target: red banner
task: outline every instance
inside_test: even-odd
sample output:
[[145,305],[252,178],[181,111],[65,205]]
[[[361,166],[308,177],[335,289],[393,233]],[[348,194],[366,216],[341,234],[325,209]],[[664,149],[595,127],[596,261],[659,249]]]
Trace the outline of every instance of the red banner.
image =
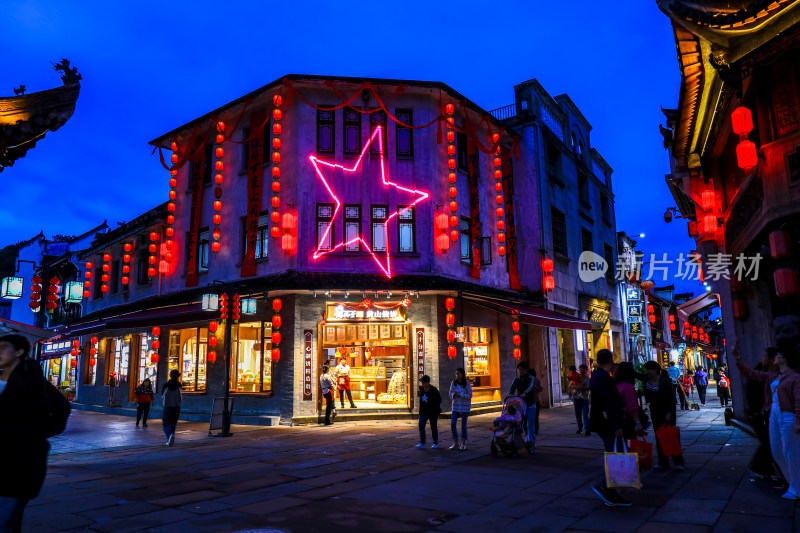
[[[242,277],[256,276],[256,268],[255,253],[257,244],[259,221],[261,209],[263,170],[264,129],[266,114],[264,110],[253,112],[250,117],[250,128],[251,133],[248,148],[248,160],[247,164],[248,174],[248,201],[246,221],[246,253],[242,263],[240,273]],[[259,131],[253,131],[256,127]]]
[[312,372],[313,368],[312,364],[312,344],[313,334],[312,330],[304,330],[304,353],[303,362],[304,366],[303,371],[303,401],[308,401],[312,400],[313,388],[313,383]]
[[190,211],[190,229],[188,237],[187,250],[187,271],[185,287],[196,287],[198,284],[198,256],[197,258],[198,246],[199,230],[202,218],[202,205],[204,186],[203,182],[205,162],[204,153],[200,153],[192,162],[190,179],[192,184],[192,195]]
[[417,328],[416,331],[417,355],[417,379],[419,380],[425,373],[425,339],[424,328]]
[[472,141],[468,139],[467,144],[468,177],[469,187],[470,223],[470,233],[472,249],[472,266],[470,276],[480,280],[481,272],[481,262],[482,258],[480,208],[479,184],[478,157],[476,146]]
[[507,250],[506,254],[510,285],[510,289],[521,290],[518,268],[517,245],[515,222],[513,173],[511,154],[511,150],[503,145],[501,152],[506,224],[506,234]]

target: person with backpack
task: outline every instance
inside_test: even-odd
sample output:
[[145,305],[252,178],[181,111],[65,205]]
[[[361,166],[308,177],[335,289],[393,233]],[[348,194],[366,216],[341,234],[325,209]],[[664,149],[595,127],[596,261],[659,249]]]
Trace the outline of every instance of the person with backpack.
[[141,419],[144,428],[148,427],[147,422],[151,404],[154,399],[154,392],[149,378],[146,378],[139,387],[135,390],[137,405],[136,427],[138,428]]
[[182,400],[181,389],[181,384],[178,379],[181,373],[176,369],[170,370],[170,379],[165,383],[162,395],[163,401],[162,423],[164,432],[167,437],[166,446],[172,447],[174,443],[175,434],[180,413]]
[[720,400],[721,406],[726,407],[728,406],[730,397],[730,383],[724,371],[720,369],[719,376],[717,380],[717,392]]
[[0,455],[3,459],[0,471],[0,532],[20,532],[25,504],[38,496],[46,475],[47,456],[50,448],[47,439],[64,431],[71,409],[70,404],[62,394],[44,378],[41,368],[37,362],[27,357],[30,349],[30,342],[21,335],[0,335]]
[[706,395],[706,391],[708,386],[708,374],[703,367],[698,367],[697,371],[695,374],[695,386],[696,386],[701,405],[705,406]]
[[442,411],[441,406],[442,398],[440,392],[435,386],[431,385],[431,378],[427,375],[423,375],[420,379],[420,385],[418,393],[420,399],[419,420],[419,426],[420,442],[415,448],[425,448],[426,439],[425,428],[429,421],[431,429],[431,434],[433,442],[431,448],[435,449],[438,448],[438,418]]

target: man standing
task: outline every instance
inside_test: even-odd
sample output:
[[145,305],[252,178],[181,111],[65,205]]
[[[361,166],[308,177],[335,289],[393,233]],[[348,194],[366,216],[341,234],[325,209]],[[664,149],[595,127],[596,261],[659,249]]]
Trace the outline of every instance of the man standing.
[[[591,408],[590,413],[590,430],[597,433],[601,437],[606,452],[614,452],[617,445],[623,443],[623,433],[624,411],[623,402],[611,373],[613,366],[613,353],[607,349],[601,349],[596,354],[597,368],[592,374],[590,385]],[[607,487],[605,477],[601,483],[592,486],[592,490],[604,500],[606,506],[630,506],[631,502],[621,497],[615,489]]]
[[580,367],[580,373],[576,373],[578,378],[574,380],[571,374],[570,377],[571,382],[569,387],[574,405],[574,411],[578,427],[577,434],[585,433],[586,437],[590,435],[589,412],[589,399],[590,379],[588,375],[588,366],[583,363]]
[[527,407],[525,412],[526,422],[526,448],[529,454],[533,455],[535,447],[535,438],[536,432],[535,425],[537,409],[537,404],[539,400],[539,394],[543,389],[541,382],[536,376],[534,371],[530,369],[528,363],[523,361],[517,365],[517,377],[512,384],[508,395],[517,395],[524,401]]
[[441,413],[441,406],[442,398],[440,393],[436,387],[431,385],[431,378],[427,375],[423,375],[420,379],[421,385],[418,392],[420,398],[419,417],[419,424],[420,442],[415,448],[425,448],[426,439],[425,430],[427,424],[430,423],[431,430],[431,434],[433,442],[431,448],[435,449],[438,448],[438,418]]
[[676,365],[674,361],[670,361],[668,367],[667,372],[669,376],[672,381],[672,386],[676,400],[676,404],[679,400],[683,409],[685,402],[682,389],[679,384],[679,382],[682,372],[681,374],[680,368]]

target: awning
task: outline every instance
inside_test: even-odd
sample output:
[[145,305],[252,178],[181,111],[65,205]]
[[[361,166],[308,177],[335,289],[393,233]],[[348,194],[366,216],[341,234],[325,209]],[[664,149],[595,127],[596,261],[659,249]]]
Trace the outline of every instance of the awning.
[[719,297],[717,293],[709,291],[678,305],[678,309],[684,312],[689,316],[699,313],[711,307],[718,306],[719,304]]
[[126,328],[138,328],[154,326],[163,326],[206,319],[210,321],[215,314],[201,309],[201,303],[191,304],[144,310],[86,322],[81,324],[75,324],[50,333],[51,338],[60,337],[65,338],[96,333],[104,330]]
[[585,320],[547,309],[482,297],[472,296],[463,298],[464,300],[493,310],[501,313],[510,315],[518,313],[519,321],[531,325],[588,331],[592,329],[591,323]]
[[52,332],[44,329],[21,323],[0,317],[0,335],[15,334],[19,334],[25,336],[32,344],[37,342],[42,339],[52,336]]

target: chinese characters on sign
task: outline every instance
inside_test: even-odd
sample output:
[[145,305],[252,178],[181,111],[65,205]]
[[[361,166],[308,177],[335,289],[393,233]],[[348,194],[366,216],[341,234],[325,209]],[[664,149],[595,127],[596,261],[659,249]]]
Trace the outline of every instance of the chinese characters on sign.
[[633,321],[629,322],[629,334],[633,335],[636,334],[642,334],[642,322],[638,321]]
[[312,342],[313,334],[312,330],[304,330],[304,352],[303,363],[304,367],[303,372],[303,401],[308,401],[312,399],[313,384],[312,373]]
[[424,328],[417,328],[416,331],[417,355],[417,366],[418,380],[425,374],[425,360],[424,337]]
[[[648,262],[649,268],[646,273],[642,273],[640,266],[636,279],[668,281],[669,271],[674,269],[674,277],[684,280],[695,281],[712,281],[735,278],[740,281],[747,279],[754,281],[758,280],[760,263],[763,257],[758,253],[751,257],[740,254],[734,258],[731,254],[716,253],[707,255],[707,261],[702,262],[696,254],[680,254],[676,260],[668,259],[666,252],[659,258],[652,253]],[[629,277],[631,273],[626,260],[621,257],[617,263],[615,271],[615,279],[622,282]],[[632,300],[631,294],[629,288],[628,299]]]
[[328,304],[326,308],[326,320],[331,321],[394,321],[396,322],[405,321],[405,307],[401,306],[387,309],[381,309],[373,307],[369,308],[351,308],[341,304]]
[[641,317],[641,306],[637,304],[638,305],[628,305],[628,316],[632,318],[635,317]]

